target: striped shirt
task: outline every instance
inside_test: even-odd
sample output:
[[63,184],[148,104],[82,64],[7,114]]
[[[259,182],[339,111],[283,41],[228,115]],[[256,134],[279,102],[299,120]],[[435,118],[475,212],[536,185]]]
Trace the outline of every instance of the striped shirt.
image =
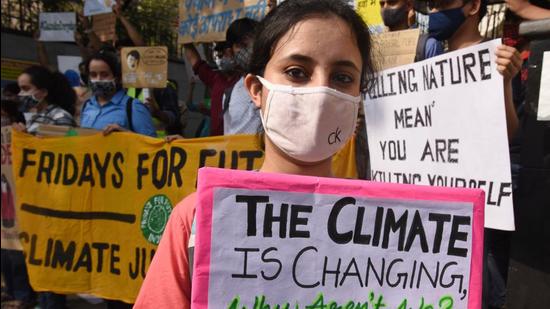
[[36,113],[31,116],[26,122],[27,133],[36,134],[38,130],[40,124],[56,125],[63,126],[68,126],[75,127],[76,125],[73,117],[70,113],[58,106],[53,104],[49,104],[45,110]]

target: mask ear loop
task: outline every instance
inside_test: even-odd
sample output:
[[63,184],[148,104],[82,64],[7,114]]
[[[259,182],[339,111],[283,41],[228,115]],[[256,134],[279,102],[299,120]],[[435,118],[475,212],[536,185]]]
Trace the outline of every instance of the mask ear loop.
[[267,118],[269,114],[269,109],[270,109],[273,92],[273,84],[265,79],[258,75],[255,76],[261,84],[269,90],[268,96],[266,99],[266,105],[263,112],[262,112],[260,108],[260,118],[265,132],[267,133],[268,129],[266,123],[267,125]]
[[256,75],[256,77],[260,82],[263,86],[265,86],[268,90],[272,91],[274,87],[274,85],[270,82],[262,77],[258,75]]

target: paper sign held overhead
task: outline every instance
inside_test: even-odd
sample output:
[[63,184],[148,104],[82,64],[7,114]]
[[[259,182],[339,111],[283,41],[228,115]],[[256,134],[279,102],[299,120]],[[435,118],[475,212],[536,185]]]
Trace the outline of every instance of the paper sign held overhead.
[[192,300],[193,308],[299,308],[442,308],[439,304],[446,304],[454,308],[481,308],[481,277],[483,246],[483,191],[477,190],[376,183],[363,181],[239,171],[204,168],[199,171]]
[[112,13],[108,13],[106,14],[94,15],[92,18],[92,29],[102,42],[109,41],[116,39],[116,15]]
[[158,47],[134,47],[122,48],[121,55],[123,82],[124,87],[129,88],[166,88],[167,76],[168,52],[166,47]]
[[112,6],[116,4],[116,0],[85,0],[84,9],[84,16],[89,16],[101,14],[110,13],[112,12]]
[[502,76],[498,73],[495,61],[495,52],[500,40],[488,42],[442,55],[414,64],[389,69],[378,73],[365,101],[365,109],[371,165],[371,179],[375,181],[419,184],[435,186],[479,188],[486,192],[485,227],[504,230],[514,230],[514,220],[511,177]]
[[76,15],[74,12],[52,13],[46,13],[42,12],[39,16],[40,35],[39,40],[42,41],[53,41],[64,42],[75,41],[74,35],[76,28]]
[[247,17],[258,21],[262,19],[267,12],[266,5],[266,0],[237,0],[215,1],[180,1],[179,10],[179,27],[178,25],[179,41],[181,44],[193,42],[205,42],[224,41],[227,29],[234,20]]

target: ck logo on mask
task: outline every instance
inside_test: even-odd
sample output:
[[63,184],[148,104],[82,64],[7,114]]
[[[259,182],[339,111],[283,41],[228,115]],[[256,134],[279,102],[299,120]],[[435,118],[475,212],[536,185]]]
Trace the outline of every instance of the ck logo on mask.
[[330,145],[337,143],[341,143],[340,135],[341,133],[341,131],[338,126],[335,131],[329,134],[328,139],[329,146]]

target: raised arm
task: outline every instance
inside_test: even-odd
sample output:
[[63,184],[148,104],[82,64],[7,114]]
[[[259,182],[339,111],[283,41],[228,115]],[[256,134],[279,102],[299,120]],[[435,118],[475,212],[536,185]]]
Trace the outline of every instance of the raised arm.
[[117,4],[113,7],[113,11],[123,26],[126,30],[130,38],[135,46],[146,46],[145,42],[141,34],[129,20],[122,14],[122,10],[120,6],[120,4],[117,0]]

